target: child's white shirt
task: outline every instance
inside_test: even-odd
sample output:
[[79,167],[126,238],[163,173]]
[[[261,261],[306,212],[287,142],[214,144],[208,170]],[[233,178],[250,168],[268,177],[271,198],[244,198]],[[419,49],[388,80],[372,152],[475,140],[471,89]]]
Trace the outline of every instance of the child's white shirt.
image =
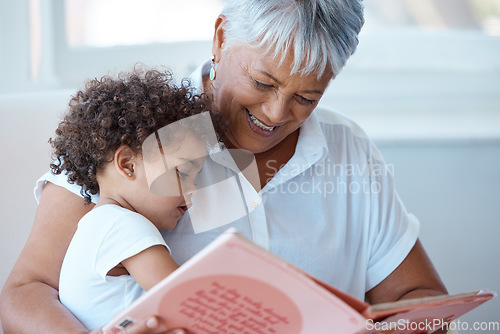
[[81,219],[76,232],[70,244],[62,265],[59,284],[59,294],[61,302],[90,330],[102,327],[111,320],[113,316],[143,294],[144,290],[136,282],[131,275],[113,276],[107,276],[108,272],[122,261],[133,256],[154,245],[163,245],[168,248],[163,238],[156,227],[147,219],[139,214],[115,205],[103,205],[92,210]]

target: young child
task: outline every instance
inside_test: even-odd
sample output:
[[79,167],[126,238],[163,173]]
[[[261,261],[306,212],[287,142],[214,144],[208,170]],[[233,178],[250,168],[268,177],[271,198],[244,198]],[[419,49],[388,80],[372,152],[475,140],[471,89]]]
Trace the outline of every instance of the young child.
[[[204,96],[193,95],[187,85],[174,86],[170,74],[151,70],[144,73],[137,71],[122,74],[117,78],[105,77],[91,81],[70,100],[68,112],[57,128],[55,138],[50,140],[56,160],[50,167],[54,174],[66,173],[69,181],[82,187],[81,192],[88,204],[92,195],[99,194],[97,205],[81,219],[64,259],[60,275],[59,294],[61,302],[91,330],[102,327],[118,312],[178,267],[158,229],[172,229],[189,207],[191,197],[196,190],[194,179],[201,170],[207,151],[207,141],[213,141],[215,134],[208,113],[200,114],[207,110],[208,104]],[[207,118],[195,120],[203,115]]]

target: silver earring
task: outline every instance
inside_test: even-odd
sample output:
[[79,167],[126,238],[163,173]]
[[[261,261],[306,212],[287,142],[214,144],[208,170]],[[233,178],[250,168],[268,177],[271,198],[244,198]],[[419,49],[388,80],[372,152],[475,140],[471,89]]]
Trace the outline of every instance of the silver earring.
[[130,173],[128,173],[128,176],[131,177],[133,175]]
[[213,55],[211,59],[210,77],[210,80],[214,80],[216,76],[215,65],[215,56]]

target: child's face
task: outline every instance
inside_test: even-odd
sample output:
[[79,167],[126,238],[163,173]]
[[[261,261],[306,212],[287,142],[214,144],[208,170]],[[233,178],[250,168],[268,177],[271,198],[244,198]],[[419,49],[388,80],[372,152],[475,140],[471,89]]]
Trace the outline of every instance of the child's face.
[[179,220],[191,205],[191,198],[196,192],[195,179],[201,171],[207,154],[206,145],[193,135],[189,135],[171,147],[163,148],[165,153],[152,161],[139,159],[135,173],[137,177],[132,194],[133,201],[132,205],[136,211],[150,220],[160,229],[173,229]]

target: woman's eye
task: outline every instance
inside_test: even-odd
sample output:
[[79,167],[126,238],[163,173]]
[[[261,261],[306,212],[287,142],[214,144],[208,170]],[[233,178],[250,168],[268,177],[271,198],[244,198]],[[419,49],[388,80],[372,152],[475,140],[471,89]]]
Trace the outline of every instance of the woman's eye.
[[313,100],[307,99],[299,95],[296,96],[298,97],[300,102],[304,104],[313,104],[317,101],[315,100]]
[[262,89],[265,90],[274,88],[274,86],[272,85],[266,84],[256,80],[253,80],[254,84],[258,89]]

